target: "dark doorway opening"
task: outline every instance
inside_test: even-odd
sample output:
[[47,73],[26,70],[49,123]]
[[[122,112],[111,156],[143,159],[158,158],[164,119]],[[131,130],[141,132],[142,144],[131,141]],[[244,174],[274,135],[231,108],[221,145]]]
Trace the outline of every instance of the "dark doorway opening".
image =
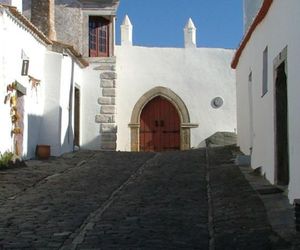
[[276,153],[276,172],[275,170],[276,176],[276,181],[278,185],[284,185],[284,186],[289,184],[289,158],[288,135],[288,99],[287,82],[287,78],[285,70],[285,61],[278,66],[276,72],[275,93],[276,111],[275,109],[276,121],[275,120],[276,142],[275,147]]
[[79,89],[75,87],[75,99],[74,116],[74,145],[76,146],[80,146],[80,91]]

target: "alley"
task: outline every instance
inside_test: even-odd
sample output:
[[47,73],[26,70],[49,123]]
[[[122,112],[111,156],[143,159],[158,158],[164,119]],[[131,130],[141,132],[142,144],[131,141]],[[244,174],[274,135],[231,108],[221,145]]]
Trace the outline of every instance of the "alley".
[[87,151],[67,154],[62,157],[45,161],[29,161],[26,167],[0,171],[0,249],[290,249],[291,245],[274,232],[269,224],[263,204],[257,193],[253,190],[237,166],[233,162],[233,148],[206,149],[177,152],[152,153],[99,152]]

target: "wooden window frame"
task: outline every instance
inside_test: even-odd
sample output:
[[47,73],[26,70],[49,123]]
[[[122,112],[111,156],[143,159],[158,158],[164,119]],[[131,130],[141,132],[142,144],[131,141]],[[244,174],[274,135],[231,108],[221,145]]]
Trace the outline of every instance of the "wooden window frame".
[[102,17],[98,16],[89,16],[89,56],[92,57],[109,57],[109,35],[110,31],[109,24],[110,26],[110,21]]

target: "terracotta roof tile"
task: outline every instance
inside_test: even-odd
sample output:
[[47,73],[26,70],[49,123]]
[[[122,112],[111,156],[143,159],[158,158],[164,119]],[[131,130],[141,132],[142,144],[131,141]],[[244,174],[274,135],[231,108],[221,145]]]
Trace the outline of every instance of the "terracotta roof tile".
[[0,4],[0,7],[2,7],[7,10],[7,12],[19,21],[24,25],[40,39],[47,45],[51,45],[52,43],[53,42],[49,39],[35,26],[24,16],[18,11],[16,7],[11,6],[2,4]]
[[54,46],[57,46],[68,50],[71,55],[73,55],[74,59],[83,67],[87,67],[89,64],[76,49],[72,45],[68,44],[58,41],[52,41]]

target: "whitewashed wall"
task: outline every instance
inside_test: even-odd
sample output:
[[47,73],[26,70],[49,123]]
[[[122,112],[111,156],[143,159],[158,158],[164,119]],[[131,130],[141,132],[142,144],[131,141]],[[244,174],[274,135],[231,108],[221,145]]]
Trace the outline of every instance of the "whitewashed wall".
[[[300,118],[299,113],[300,107],[299,96],[300,92],[299,77],[300,53],[299,43],[300,41],[300,31],[294,28],[296,23],[300,23],[300,2],[296,0],[283,1],[275,0],[272,5],[267,16],[254,32],[241,57],[237,69],[237,96],[238,138],[238,143],[244,153],[249,154],[251,145],[249,129],[249,111],[248,88],[248,75],[252,70],[253,78],[253,123],[254,133],[253,137],[252,168],[262,166],[267,178],[274,183],[275,156],[274,151],[274,90],[273,61],[287,45],[288,49],[287,63],[288,85],[289,148],[290,158],[290,174],[289,197],[291,202],[296,198],[300,198],[300,170],[299,166],[300,158]],[[268,92],[262,99],[262,74],[263,50],[268,46],[269,61],[268,70]]]
[[75,64],[70,56],[63,56],[62,54],[48,51],[46,54],[44,71],[46,87],[45,88],[46,95],[45,96],[45,105],[39,141],[40,144],[47,144],[51,145],[51,151],[52,155],[61,155],[62,153],[72,151],[74,142],[74,91],[75,85],[80,86],[81,84],[81,69]]
[[253,20],[256,16],[263,2],[263,0],[245,0],[243,1],[244,17],[244,31],[247,31]]
[[[27,93],[25,100],[24,139],[24,154],[28,156],[32,156],[32,150],[31,145],[26,144],[28,140],[32,144],[36,144],[38,141],[40,124],[44,106],[44,61],[44,55],[46,50],[45,46],[32,37],[32,35],[19,25],[9,16],[4,11],[0,21],[0,26],[1,48],[0,53],[1,59],[0,70],[0,113],[1,121],[0,126],[1,136],[0,151],[12,150],[10,131],[11,131],[10,110],[9,104],[4,105],[3,101],[6,94],[6,86],[16,80],[26,87]],[[28,56],[30,61],[29,74],[42,81],[42,85],[37,88],[37,92],[33,89],[32,89],[27,76],[21,76],[22,58],[21,59],[22,51]],[[35,121],[31,127],[27,127],[28,119],[34,119]]]
[[[4,105],[3,101],[6,94],[6,86],[16,80],[22,84],[27,89],[27,93],[24,97],[25,99],[24,130],[23,134],[24,138],[23,149],[24,158],[32,158],[35,154],[35,149],[37,144],[49,144],[51,147],[51,155],[58,155],[73,150],[73,117],[74,103],[73,96],[70,104],[70,90],[74,96],[74,85],[81,85],[81,74],[82,70],[75,64],[70,56],[63,56],[62,54],[48,51],[45,45],[40,42],[29,32],[21,25],[20,25],[3,10],[0,15],[0,101],[0,115],[1,119],[0,126],[1,135],[0,140],[0,153],[7,150],[12,151],[12,139],[10,135],[11,127],[9,104]],[[26,54],[30,62],[28,74],[42,81],[36,90],[32,88],[27,76],[21,76],[22,57],[22,52]]]
[[86,149],[100,150],[100,124],[95,122],[95,116],[100,113],[100,106],[98,103],[98,99],[102,94],[100,86],[100,73],[98,70],[94,70],[95,66],[96,67],[100,65],[96,63],[91,63],[90,66],[83,70],[83,81],[84,83],[81,88],[82,99],[81,100],[81,133],[81,148]]
[[[196,147],[206,138],[218,131],[229,131],[234,132],[236,128],[236,123],[235,78],[234,71],[230,69],[230,64],[233,54],[233,50],[200,48],[196,49],[191,48],[187,49],[175,48],[151,48],[131,46],[116,46],[117,68],[117,122],[118,126],[117,143],[118,150],[130,150],[130,130],[128,126],[131,116],[133,108],[139,98],[152,88],[159,86],[169,88],[177,94],[185,103],[190,113],[191,123],[197,123],[200,127],[191,129],[191,146]],[[224,99],[224,105],[218,109],[211,108],[211,100],[218,95]]]

